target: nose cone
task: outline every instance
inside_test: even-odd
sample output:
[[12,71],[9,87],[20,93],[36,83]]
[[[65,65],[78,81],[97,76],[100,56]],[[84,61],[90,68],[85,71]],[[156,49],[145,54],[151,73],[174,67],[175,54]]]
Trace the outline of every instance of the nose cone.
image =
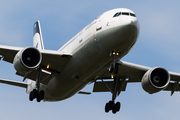
[[114,28],[115,31],[114,32],[117,39],[115,39],[121,43],[119,44],[123,44],[124,45],[120,47],[122,48],[118,50],[120,51],[124,51],[127,50],[125,51],[131,50],[134,45],[136,42],[139,35],[139,25],[138,21],[136,17],[126,16],[122,16],[120,20],[119,19],[118,24],[116,28]]
[[122,18],[123,19],[119,22],[121,22],[121,26],[132,26],[136,27],[139,32],[139,23],[136,17],[126,17]]
[[122,18],[122,20],[120,22],[120,27],[123,31],[124,29],[124,32],[126,32],[130,34],[130,33],[135,34],[136,34],[137,39],[139,35],[139,28],[140,30],[139,23],[136,17],[129,17],[131,16]]
[[139,32],[139,23],[137,19],[138,18],[134,19],[131,19],[131,21],[130,25],[134,25],[138,30]]

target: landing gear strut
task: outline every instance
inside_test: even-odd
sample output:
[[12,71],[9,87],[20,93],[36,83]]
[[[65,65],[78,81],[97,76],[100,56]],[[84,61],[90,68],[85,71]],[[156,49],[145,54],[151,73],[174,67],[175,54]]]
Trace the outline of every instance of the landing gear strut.
[[109,70],[110,73],[114,72],[114,74],[117,74],[118,72],[118,67],[117,60],[118,62],[117,57],[120,53],[118,52],[112,52],[111,51],[110,56],[113,55],[113,63],[114,64],[110,65]]
[[32,89],[34,90],[30,92],[29,96],[29,100],[32,101],[34,101],[32,100],[36,98],[37,102],[39,102],[44,99],[44,91],[43,90],[39,91],[40,85],[40,80],[41,70],[41,66],[38,66],[40,67],[36,70],[38,71],[37,74],[36,85],[36,89]]
[[114,112],[114,114],[120,110],[120,106],[121,106],[120,102],[116,102],[115,104],[115,100],[117,95],[117,87],[119,79],[120,78],[116,77],[114,79],[114,88],[112,94],[112,100],[107,103],[106,102],[105,108],[105,112],[108,113],[111,109],[113,114]]
[[[119,80],[120,80],[119,77],[114,77],[114,84],[112,94],[112,100],[107,103],[106,102],[105,108],[105,112],[108,113],[111,109],[113,114],[114,112],[114,114],[119,111],[121,106],[120,102],[116,102],[115,104],[115,100],[117,95],[117,88]],[[113,55],[113,62],[111,66],[110,64],[109,71],[111,73],[117,74],[118,72],[118,67],[117,60],[118,62],[117,57],[117,56],[121,53],[117,52],[114,51],[110,53],[110,56]]]
[[109,68],[109,72],[112,73],[113,71],[116,75],[118,72],[118,67],[117,63],[113,63]]

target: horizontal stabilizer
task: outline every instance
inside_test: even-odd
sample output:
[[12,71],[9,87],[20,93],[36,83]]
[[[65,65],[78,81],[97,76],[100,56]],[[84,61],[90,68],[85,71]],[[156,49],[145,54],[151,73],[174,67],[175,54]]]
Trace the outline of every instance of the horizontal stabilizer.
[[78,94],[90,95],[92,93],[90,92],[79,91]]
[[26,83],[14,81],[2,79],[0,79],[0,83],[2,83],[15,86],[25,88],[27,88],[28,84]]

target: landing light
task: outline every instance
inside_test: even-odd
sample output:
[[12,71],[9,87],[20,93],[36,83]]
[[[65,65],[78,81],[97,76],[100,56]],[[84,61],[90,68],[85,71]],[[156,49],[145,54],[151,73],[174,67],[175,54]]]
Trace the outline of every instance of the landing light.
[[49,67],[49,63],[47,66],[47,69],[49,69],[50,65]]
[[114,77],[112,74],[111,76],[112,80]]

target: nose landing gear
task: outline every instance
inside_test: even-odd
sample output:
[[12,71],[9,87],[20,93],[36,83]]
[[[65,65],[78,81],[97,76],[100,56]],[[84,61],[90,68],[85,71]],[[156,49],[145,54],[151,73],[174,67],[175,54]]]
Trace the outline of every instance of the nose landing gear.
[[113,56],[113,64],[111,66],[110,64],[109,71],[111,73],[115,72],[113,73],[116,74],[118,73],[118,67],[117,60],[118,62],[117,56],[121,55],[119,54],[121,53],[117,52],[114,51],[110,53],[110,56],[114,55]]

